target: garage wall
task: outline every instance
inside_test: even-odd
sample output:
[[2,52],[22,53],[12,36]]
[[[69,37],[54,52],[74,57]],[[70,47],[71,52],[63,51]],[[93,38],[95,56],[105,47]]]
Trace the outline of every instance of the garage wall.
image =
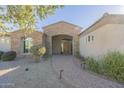
[[11,50],[11,46],[10,37],[0,37],[0,51],[2,51],[6,52]]
[[[104,55],[109,51],[119,51],[123,53],[124,53],[124,24],[109,24],[105,25],[88,34],[84,36],[80,36],[80,41],[79,39],[80,45],[80,53],[81,55],[86,57],[88,56],[92,57],[99,58]],[[91,39],[89,43],[88,39],[88,35],[89,36],[92,38],[93,35],[94,37],[94,38],[92,41]]]

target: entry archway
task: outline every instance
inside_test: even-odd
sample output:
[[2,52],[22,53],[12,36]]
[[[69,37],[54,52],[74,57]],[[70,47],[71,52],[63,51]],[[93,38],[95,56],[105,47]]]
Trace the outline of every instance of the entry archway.
[[53,36],[52,39],[52,54],[65,54],[72,55],[73,53],[73,40],[72,36],[66,35],[55,35],[57,36]]

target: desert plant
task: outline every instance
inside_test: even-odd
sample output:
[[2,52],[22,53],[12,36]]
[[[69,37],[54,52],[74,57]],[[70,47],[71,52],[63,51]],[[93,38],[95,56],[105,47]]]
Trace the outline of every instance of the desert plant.
[[99,73],[113,79],[115,79],[121,82],[124,82],[124,54],[121,53],[117,51],[113,51],[115,52],[109,52],[106,54],[105,55],[103,58],[97,60],[97,61],[93,58],[89,57],[85,59],[85,62],[88,69],[94,72]]
[[86,58],[85,59],[85,63],[88,69],[93,71],[97,73],[99,73],[99,65],[97,61],[93,58],[92,57],[88,57]]
[[1,61],[1,56],[5,53],[2,51],[0,51],[0,59]]
[[16,57],[16,52],[14,51],[10,51],[5,53],[1,56],[1,60],[4,61],[11,61],[15,59]]
[[46,49],[43,45],[39,44],[40,45],[36,45],[32,46],[30,50],[35,59],[35,62],[40,62],[40,58],[46,53]]
[[102,67],[104,75],[108,76],[117,80],[122,81],[124,82],[124,54],[122,54],[119,52],[115,52],[117,51],[113,52],[110,52],[105,55],[101,61],[102,61]]

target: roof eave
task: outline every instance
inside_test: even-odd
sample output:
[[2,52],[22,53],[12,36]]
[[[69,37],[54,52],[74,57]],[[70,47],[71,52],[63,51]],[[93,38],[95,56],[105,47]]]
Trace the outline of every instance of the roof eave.
[[80,30],[83,29],[82,27],[68,22],[64,21],[60,21],[49,25],[47,25],[41,28],[46,29],[49,27],[53,25],[55,25],[59,23],[64,23],[72,25],[79,28]]

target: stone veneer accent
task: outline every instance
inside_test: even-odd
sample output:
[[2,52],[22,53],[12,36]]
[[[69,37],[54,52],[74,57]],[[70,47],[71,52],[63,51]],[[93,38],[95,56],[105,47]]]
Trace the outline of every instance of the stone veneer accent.
[[28,36],[25,35],[25,31],[24,30],[21,30],[13,32],[11,34],[11,49],[12,51],[16,51],[18,55],[21,55],[21,48],[22,44],[21,46],[23,36],[24,37],[32,37],[33,41],[34,46],[35,45],[38,44],[42,44],[42,40],[43,42],[42,37],[43,36],[42,32],[35,31],[30,34],[26,35]]
[[61,35],[65,35],[72,36],[73,40],[73,55],[77,55],[75,54],[79,52],[79,39],[78,34],[80,33],[81,29],[80,27],[72,24],[61,21],[61,22],[56,23],[51,25],[49,25],[45,27],[43,27],[44,31],[45,35],[46,33],[47,39],[46,37],[47,41],[47,44],[46,44],[49,48],[49,53],[52,54],[52,37],[54,36]]

